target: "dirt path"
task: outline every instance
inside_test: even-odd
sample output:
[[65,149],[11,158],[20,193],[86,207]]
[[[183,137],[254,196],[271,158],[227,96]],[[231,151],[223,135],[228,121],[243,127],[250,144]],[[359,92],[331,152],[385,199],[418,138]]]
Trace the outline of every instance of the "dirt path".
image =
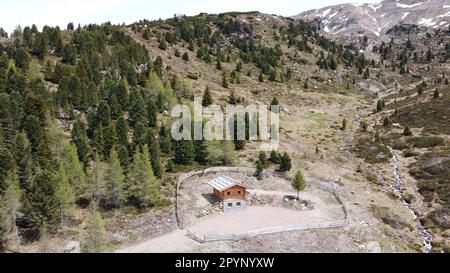
[[201,244],[187,237],[186,236],[186,230],[176,230],[162,236],[147,240],[136,245],[117,250],[116,253],[165,253],[188,252],[193,252],[197,248],[201,246]]

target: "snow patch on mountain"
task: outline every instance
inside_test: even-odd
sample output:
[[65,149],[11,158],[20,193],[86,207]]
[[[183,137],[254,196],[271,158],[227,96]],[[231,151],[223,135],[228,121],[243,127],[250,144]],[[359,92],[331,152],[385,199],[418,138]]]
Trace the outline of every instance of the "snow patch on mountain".
[[403,20],[411,13],[409,12],[404,12],[402,16],[402,20]]
[[382,36],[389,30],[396,25],[400,23],[409,24],[417,24],[428,27],[437,28],[446,28],[450,23],[449,0],[429,0],[425,1],[411,0],[383,0],[379,3],[371,4],[345,4],[330,6],[319,9],[304,12],[294,17],[295,19],[314,20],[318,22],[322,30],[334,34],[338,33],[343,36],[350,36],[371,35]]
[[437,23],[433,22],[433,18],[421,18],[418,22],[419,25],[427,26],[430,27],[435,25]]
[[411,8],[422,5],[422,2],[420,2],[418,3],[409,5],[407,4],[396,3],[397,7],[402,8]]

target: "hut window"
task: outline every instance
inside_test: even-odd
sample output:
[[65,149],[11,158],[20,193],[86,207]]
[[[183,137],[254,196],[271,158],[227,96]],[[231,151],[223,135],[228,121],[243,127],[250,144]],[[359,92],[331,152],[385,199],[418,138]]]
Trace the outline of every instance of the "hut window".
[[232,203],[228,203],[228,205],[227,203],[228,207],[232,208],[230,207],[232,207]]
[[227,195],[230,196],[231,194],[231,192],[227,192]]
[[236,205],[237,207],[241,207],[241,202],[237,202]]
[[238,191],[239,196],[241,193],[241,191]]

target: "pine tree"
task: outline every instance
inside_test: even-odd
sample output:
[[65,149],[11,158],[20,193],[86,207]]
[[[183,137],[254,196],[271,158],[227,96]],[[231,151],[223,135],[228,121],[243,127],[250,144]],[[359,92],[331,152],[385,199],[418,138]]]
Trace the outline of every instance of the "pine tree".
[[174,172],[175,168],[175,164],[174,164],[173,160],[170,159],[167,164],[166,167],[166,172],[170,172],[168,173]]
[[208,153],[208,147],[205,140],[196,140],[195,142],[194,140],[195,152],[195,161],[201,164],[203,164],[207,163]]
[[124,112],[128,110],[129,100],[129,88],[128,84],[126,80],[121,80],[117,86],[116,94],[117,98],[117,99],[121,107],[122,112]]
[[259,154],[258,158],[259,160],[259,162],[261,162],[264,168],[267,167],[267,154],[263,151],[262,150]]
[[299,195],[300,191],[301,191],[305,190],[306,186],[306,183],[305,178],[302,172],[300,171],[298,171],[295,176],[293,181],[292,184],[293,189],[297,190],[297,200],[299,200]]
[[109,126],[103,127],[103,131],[102,136],[103,134],[103,148],[102,155],[104,159],[108,159],[111,150],[116,146],[117,142],[117,134],[115,126],[115,123],[110,122]]
[[120,116],[116,123],[117,143],[126,147],[128,147],[129,144],[128,139],[128,126],[126,121],[124,117],[122,116]]
[[140,208],[152,206],[156,204],[159,199],[159,184],[157,180],[154,176],[152,169],[147,146],[144,146],[142,153],[138,148],[135,152],[133,159],[133,164],[131,165],[131,169],[128,175],[127,189],[127,193],[128,199],[130,203]]
[[342,122],[341,130],[345,131],[347,127],[347,120],[344,118]]
[[41,34],[37,34],[35,37],[33,45],[33,53],[41,59],[43,60],[45,57],[47,53],[49,48],[48,41],[44,33]]
[[303,84],[303,89],[308,90],[309,88],[308,81],[305,81],[304,86]]
[[22,203],[21,216],[20,223],[21,221],[21,227],[25,230],[27,235],[34,237],[44,226],[51,230],[55,230],[60,222],[60,210],[59,201],[57,195],[57,186],[55,174],[47,170],[39,172],[34,178],[28,190],[24,195],[24,199]]
[[94,202],[90,208],[90,214],[87,226],[87,232],[82,248],[84,253],[101,253],[107,251],[107,246],[105,224],[97,207]]
[[386,117],[383,121],[383,126],[385,127],[389,127],[391,125],[391,121],[390,121],[389,117]]
[[406,136],[412,136],[413,134],[411,130],[407,125],[404,129],[403,135],[404,134]]
[[222,70],[222,67],[221,62],[219,58],[217,58],[216,65],[216,69],[218,70]]
[[158,48],[165,51],[167,48],[167,44],[164,38],[161,37],[159,40],[159,43]]
[[148,129],[143,123],[139,122],[138,122],[135,127],[135,129],[133,133],[133,149],[141,148],[141,150],[146,143],[147,143],[147,139]]
[[279,106],[279,103],[277,98],[275,96],[272,100],[270,105],[273,106]]
[[149,28],[145,28],[144,33],[143,31],[142,37],[146,40],[150,40],[150,32]]
[[288,154],[286,153],[285,153],[281,156],[280,161],[280,168],[279,168],[281,172],[286,172],[291,170],[292,166],[292,161]]
[[156,130],[152,129],[148,131],[147,138],[147,143],[149,150],[151,161],[152,168],[155,176],[158,178],[162,178],[162,171],[160,155],[160,150],[158,140],[156,137],[155,131]]
[[147,113],[145,105],[144,100],[138,91],[134,90],[132,90],[130,96],[129,122],[132,128],[134,128],[138,122],[140,122],[144,124],[147,124]]
[[[21,197],[21,191],[19,185],[19,179],[15,171],[16,170],[11,170],[6,182],[7,187],[2,197],[0,194],[0,201],[3,205],[3,208],[0,208],[5,210],[7,218],[4,219],[6,226],[6,231],[14,233],[15,241],[15,248],[16,252],[19,252],[20,242],[19,230],[17,226],[17,221],[20,215],[20,211],[21,205],[20,201]],[[2,245],[1,240],[2,235],[0,233],[0,250]],[[0,219],[0,225],[2,225],[2,219]]]
[[25,71],[26,71],[30,62],[31,58],[27,51],[22,47],[20,47],[16,50],[15,57],[15,62],[17,66]]
[[213,104],[213,100],[208,86],[207,86],[204,93],[202,100],[202,105],[203,107],[207,107]]
[[381,145],[382,141],[379,131],[377,130],[375,134],[375,141],[376,143],[380,143]]
[[105,198],[106,206],[114,208],[118,208],[122,205],[125,200],[124,187],[125,181],[125,177],[124,172],[119,159],[117,151],[113,148],[110,153],[109,162],[105,175],[106,186],[105,189]]
[[75,46],[69,43],[70,44],[65,45],[63,49],[62,56],[62,62],[65,63],[73,65],[77,64],[76,63],[77,55]]
[[269,159],[270,162],[275,164],[279,164],[280,162],[280,157],[278,153],[279,152],[272,150],[274,151],[271,151]]
[[436,88],[434,92],[433,98],[434,97],[435,98],[439,98],[440,94],[438,89]]
[[77,150],[75,146],[71,144],[65,143],[62,147],[58,160],[61,167],[64,171],[64,178],[66,178],[71,188],[76,196],[79,197],[83,196],[86,192],[86,176],[84,171],[83,164],[78,157]]
[[162,125],[159,132],[159,142],[161,151],[166,154],[170,154],[172,151],[172,140],[170,134],[170,132],[166,129],[165,125]]
[[189,60],[189,54],[186,52],[184,52],[182,56],[182,59],[186,62],[190,61]]
[[87,137],[85,124],[79,120],[78,120],[74,123],[72,131],[72,143],[74,143],[77,149],[77,153],[79,158],[86,167],[89,161],[90,153],[90,147],[88,143],[88,137]]
[[8,186],[6,182],[11,170],[15,169],[15,163],[13,155],[11,153],[5,146],[0,137],[0,194],[4,192],[7,188]]
[[229,88],[229,86],[227,78],[225,73],[223,73],[222,80],[222,87],[227,88]]
[[263,165],[259,160],[256,165],[256,171],[255,176],[258,180],[262,180],[263,179],[263,175],[264,167]]
[[60,222],[60,226],[63,231],[66,226],[66,219],[72,214],[75,203],[76,198],[75,193],[71,186],[64,167],[60,166],[57,176],[57,186],[56,195],[59,202]]
[[149,101],[147,104],[147,114],[148,126],[151,128],[156,128],[157,126],[158,119],[157,118],[157,107],[154,101]]
[[128,146],[120,145],[119,145],[117,149],[118,155],[119,160],[121,165],[122,166],[125,173],[129,172],[128,171],[129,165],[129,155]]
[[228,103],[232,105],[236,105],[237,103],[237,97],[236,99],[234,91],[231,91],[230,98],[229,96]]
[[105,171],[104,164],[100,161],[100,156],[96,153],[94,156],[94,158],[92,166],[89,170],[88,174],[89,180],[89,192],[91,201],[93,201],[97,204],[99,204],[101,200],[104,191],[105,183],[105,174],[104,169]]
[[184,165],[188,165],[192,163],[195,157],[195,150],[194,146],[193,141],[189,140],[181,140],[179,141],[175,141],[174,144],[174,151],[175,155],[174,162],[178,164]]

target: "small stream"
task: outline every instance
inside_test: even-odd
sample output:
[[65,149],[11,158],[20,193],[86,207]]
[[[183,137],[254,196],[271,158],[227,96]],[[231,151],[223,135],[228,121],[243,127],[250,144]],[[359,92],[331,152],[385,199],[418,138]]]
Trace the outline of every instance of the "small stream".
[[425,228],[421,223],[418,218],[418,214],[414,209],[411,204],[405,201],[401,194],[401,190],[403,182],[400,176],[400,163],[397,157],[392,148],[388,146],[392,154],[393,173],[395,178],[394,183],[390,187],[394,194],[400,198],[407,209],[409,209],[417,223],[417,229],[419,234],[423,241],[424,249],[424,253],[430,253],[432,249],[433,234],[425,229]]

